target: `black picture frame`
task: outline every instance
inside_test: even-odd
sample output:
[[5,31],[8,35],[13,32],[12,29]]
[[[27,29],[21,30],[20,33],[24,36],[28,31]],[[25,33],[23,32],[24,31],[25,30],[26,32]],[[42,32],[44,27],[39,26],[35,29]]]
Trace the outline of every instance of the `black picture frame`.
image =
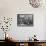
[[17,14],[17,26],[33,26],[33,14]]

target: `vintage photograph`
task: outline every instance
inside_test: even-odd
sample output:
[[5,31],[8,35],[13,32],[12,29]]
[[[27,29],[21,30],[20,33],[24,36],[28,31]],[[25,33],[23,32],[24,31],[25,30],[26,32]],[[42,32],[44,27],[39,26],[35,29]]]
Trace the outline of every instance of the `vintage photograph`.
[[33,26],[33,14],[17,14],[17,26]]

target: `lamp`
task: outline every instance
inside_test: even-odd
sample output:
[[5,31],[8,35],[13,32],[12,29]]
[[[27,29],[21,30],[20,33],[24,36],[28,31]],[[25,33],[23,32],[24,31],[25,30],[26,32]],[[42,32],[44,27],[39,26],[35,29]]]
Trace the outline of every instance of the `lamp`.
[[30,5],[34,8],[38,8],[39,7],[43,4],[43,0],[29,0]]

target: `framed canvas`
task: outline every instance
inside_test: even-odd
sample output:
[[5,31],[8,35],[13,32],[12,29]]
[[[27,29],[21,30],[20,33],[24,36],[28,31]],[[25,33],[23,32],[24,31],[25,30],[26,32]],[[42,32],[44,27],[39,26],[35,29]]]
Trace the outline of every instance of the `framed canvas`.
[[33,26],[33,14],[17,14],[17,26]]

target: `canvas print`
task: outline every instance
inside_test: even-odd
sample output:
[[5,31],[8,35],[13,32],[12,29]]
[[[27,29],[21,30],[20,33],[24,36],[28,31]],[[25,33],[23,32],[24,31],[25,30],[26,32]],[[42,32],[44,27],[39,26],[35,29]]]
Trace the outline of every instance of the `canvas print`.
[[33,14],[17,14],[17,26],[33,26]]

